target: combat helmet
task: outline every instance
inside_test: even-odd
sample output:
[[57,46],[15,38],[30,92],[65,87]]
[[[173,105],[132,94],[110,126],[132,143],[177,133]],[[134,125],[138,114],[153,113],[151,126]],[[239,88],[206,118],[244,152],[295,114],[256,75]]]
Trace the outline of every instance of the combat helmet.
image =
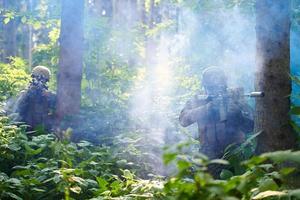
[[222,85],[226,87],[227,87],[227,78],[224,71],[221,68],[217,67],[209,67],[205,69],[202,74],[202,86],[205,88],[216,85]]
[[43,66],[37,66],[33,68],[32,73],[32,77],[34,78],[38,77],[43,78],[47,81],[49,81],[51,74],[50,70],[47,67]]

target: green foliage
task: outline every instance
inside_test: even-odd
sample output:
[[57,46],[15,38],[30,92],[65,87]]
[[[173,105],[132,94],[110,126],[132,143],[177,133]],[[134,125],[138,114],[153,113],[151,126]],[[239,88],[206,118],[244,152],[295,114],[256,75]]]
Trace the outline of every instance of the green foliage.
[[18,57],[11,57],[10,59],[10,63],[6,64],[4,63],[0,63],[0,75],[1,73],[0,80],[0,101],[6,100],[7,99],[17,94],[20,90],[25,88],[30,80],[30,76],[27,71],[27,63],[22,59]]
[[[253,157],[249,160],[243,163],[246,170],[246,172],[240,175],[234,175],[230,173],[226,180],[216,180],[208,173],[211,165],[216,163],[221,164],[226,168],[228,162],[224,160],[210,160],[205,156],[199,153],[192,155],[186,155],[180,147],[178,150],[172,151],[164,156],[166,163],[175,162],[179,172],[174,176],[169,177],[165,184],[164,189],[167,199],[203,199],[212,200],[263,199],[299,199],[299,190],[291,187],[288,181],[294,176],[299,177],[299,152],[283,151],[268,153]],[[295,164],[288,164],[286,163],[291,161]]]
[[111,199],[115,198],[124,199],[203,199],[211,200],[250,199],[299,199],[299,191],[290,184],[292,179],[297,181],[299,176],[300,152],[283,151],[267,153],[254,157],[242,163],[245,169],[244,173],[237,175],[227,171],[227,178],[223,180],[214,179],[209,173],[210,168],[218,164],[227,168],[230,162],[218,159],[210,160],[203,154],[188,150],[194,141],[181,143],[175,147],[170,147],[164,155],[164,164],[176,164],[177,170],[172,172],[165,180],[154,175],[148,176],[148,180],[142,179],[135,175],[134,171],[141,175],[152,171],[145,166],[143,174],[140,169],[144,168],[139,164],[145,162],[154,163],[148,156],[142,153],[143,148],[139,147],[141,138],[124,137],[117,138],[115,143],[109,146],[103,145],[94,145],[86,141],[82,141],[76,144],[64,140],[60,142],[52,135],[31,136],[25,133],[25,125],[16,126],[6,117],[0,116],[0,148],[1,152],[0,161],[0,195],[1,199]]
[[[291,119],[290,123],[294,130],[298,135],[298,141],[300,141],[300,123],[300,109],[299,105],[292,105],[290,110],[290,114],[292,117],[292,121]],[[299,76],[291,76],[291,78],[292,82],[298,86],[300,86],[300,80]],[[295,93],[292,97],[296,103],[296,101],[299,101],[300,97],[297,93],[297,91],[295,91]]]
[[52,74],[51,78],[49,82],[49,88],[53,90],[56,88],[56,78],[57,68],[59,60],[59,48],[58,41],[60,32],[59,27],[60,29],[60,21],[55,19],[54,19],[47,21],[48,25],[41,27],[46,29],[44,35],[46,35],[45,42],[39,44],[34,48],[33,55],[32,65],[34,66],[41,65],[46,66],[50,69]]
[[113,148],[106,146],[95,146],[88,142],[84,141],[76,144],[65,141],[59,141],[52,135],[29,136],[25,134],[23,126],[19,127],[10,123],[9,119],[2,116],[0,121],[1,135],[0,142],[1,154],[0,195],[1,199],[84,199],[88,199],[94,197],[98,199],[114,197],[131,198],[138,199],[149,198],[160,194],[162,183],[158,180],[143,180],[136,177],[132,172],[127,169],[119,169],[120,165],[118,161],[118,153],[114,153]]

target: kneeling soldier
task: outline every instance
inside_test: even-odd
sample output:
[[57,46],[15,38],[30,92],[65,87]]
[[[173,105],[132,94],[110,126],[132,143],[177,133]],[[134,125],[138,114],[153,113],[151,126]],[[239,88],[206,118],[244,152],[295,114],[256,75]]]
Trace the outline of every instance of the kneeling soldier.
[[17,121],[24,122],[30,126],[29,130],[33,130],[38,127],[41,127],[49,131],[51,128],[52,123],[53,125],[56,96],[56,95],[48,90],[47,84],[49,80],[51,75],[50,71],[47,67],[41,66],[36,66],[32,71],[32,76],[31,74],[32,79],[28,88],[20,94],[20,96],[16,102],[15,111],[18,114]]

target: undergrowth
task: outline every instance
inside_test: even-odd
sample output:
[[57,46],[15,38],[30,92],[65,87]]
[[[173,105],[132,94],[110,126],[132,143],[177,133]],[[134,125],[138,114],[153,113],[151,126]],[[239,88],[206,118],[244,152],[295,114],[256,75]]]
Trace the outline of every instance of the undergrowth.
[[[201,153],[187,154],[185,150],[190,143],[182,143],[172,148],[167,149],[164,155],[164,161],[165,165],[173,163],[178,169],[166,177],[155,175],[150,175],[145,179],[140,178],[141,169],[145,175],[148,170],[138,163],[138,154],[136,159],[126,158],[126,147],[118,149],[115,145],[120,145],[120,143],[108,145],[94,145],[86,141],[82,141],[78,143],[73,143],[66,140],[60,141],[50,134],[38,135],[31,135],[25,132],[26,125],[13,125],[7,117],[1,115],[0,122],[0,163],[1,168],[0,177],[0,199],[7,199],[137,199],[205,199],[209,200],[260,199],[300,199],[300,190],[291,187],[291,182],[299,173],[298,168],[300,161],[300,152],[283,151],[263,154],[259,156],[254,156],[241,164],[244,171],[238,175],[233,169],[228,175],[223,171],[223,180],[215,179],[208,173],[209,166],[213,164],[224,165],[224,169],[232,169],[229,161],[219,159],[211,160]],[[131,143],[128,138],[127,143]]]

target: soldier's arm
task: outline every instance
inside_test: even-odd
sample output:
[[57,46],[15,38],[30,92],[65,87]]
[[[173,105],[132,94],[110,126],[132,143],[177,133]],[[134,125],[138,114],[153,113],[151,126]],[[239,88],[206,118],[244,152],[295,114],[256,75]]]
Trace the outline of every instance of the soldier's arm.
[[57,109],[55,108],[56,106],[56,95],[53,93],[49,91],[47,91],[46,96],[47,94],[47,99],[49,108],[53,110]]
[[253,131],[254,125],[253,114],[253,110],[246,102],[242,95],[244,92],[243,88],[232,88],[227,92],[229,93],[231,97],[230,101],[231,105],[229,106],[231,111],[232,116],[237,116],[235,120],[237,122],[238,122],[240,128],[244,133],[248,133]]
[[22,118],[22,116],[25,116],[28,111],[27,108],[28,110],[28,105],[30,100],[29,97],[28,91],[23,91],[20,95],[16,102],[16,105],[14,107],[14,113],[18,113],[18,116],[16,120],[20,121],[24,120]]
[[186,127],[198,121],[202,121],[206,119],[207,117],[208,109],[208,105],[204,100],[200,100],[195,97],[193,99],[187,102],[184,108],[181,112],[179,117],[179,121],[182,126],[185,127]]

